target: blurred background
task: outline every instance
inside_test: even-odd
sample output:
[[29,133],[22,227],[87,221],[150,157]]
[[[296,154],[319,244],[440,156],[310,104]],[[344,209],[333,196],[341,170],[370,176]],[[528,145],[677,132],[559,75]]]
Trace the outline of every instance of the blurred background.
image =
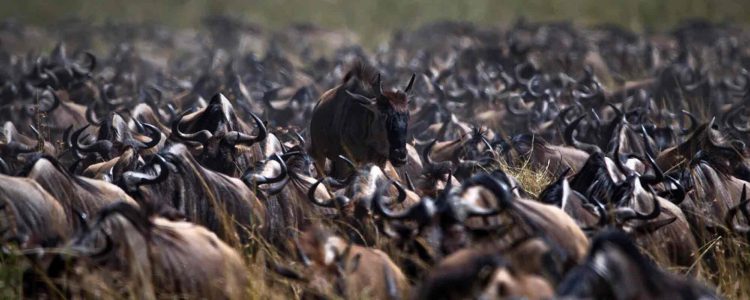
[[750,20],[750,3],[746,0],[493,0],[458,1],[452,0],[385,0],[373,1],[351,0],[283,0],[269,1],[247,0],[131,0],[127,1],[109,0],[71,0],[67,1],[23,0],[19,1],[3,1],[0,5],[0,19],[12,18],[30,24],[53,26],[59,22],[76,18],[96,22],[150,22],[177,27],[191,27],[199,25],[204,16],[218,14],[234,16],[273,29],[296,23],[312,23],[330,28],[351,30],[359,34],[366,44],[371,44],[395,29],[409,29],[424,23],[437,20],[464,20],[486,25],[508,24],[521,17],[534,21],[571,20],[583,25],[614,23],[636,31],[647,32],[668,29],[683,19],[699,17],[714,21],[746,25]]

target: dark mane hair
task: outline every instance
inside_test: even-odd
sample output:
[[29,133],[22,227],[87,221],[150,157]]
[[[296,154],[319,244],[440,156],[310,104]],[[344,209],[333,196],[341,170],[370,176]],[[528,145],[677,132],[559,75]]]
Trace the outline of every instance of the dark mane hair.
[[400,112],[408,112],[408,99],[405,93],[399,91],[393,92],[395,91],[384,91],[383,94],[389,102],[395,111]]
[[[379,73],[374,67],[361,61],[354,62],[349,70],[343,78],[342,83],[348,89],[352,88],[357,89],[357,83],[359,83],[358,90],[355,90],[358,92],[369,97],[375,96],[373,86],[376,82],[377,77]],[[351,82],[353,78],[355,81]]]
[[83,180],[74,174],[72,174],[54,157],[50,155],[46,154],[38,154],[29,159],[28,161],[22,168],[18,173],[18,176],[27,177],[31,172],[39,160],[43,159],[48,161],[53,167],[67,179],[83,188],[87,191],[95,194],[99,194],[99,190],[90,183]]
[[[379,71],[372,66],[361,61],[356,61],[350,68],[342,80],[342,86],[346,89],[371,98],[378,96],[377,90]],[[383,90],[380,100],[386,100],[395,112],[408,112],[408,99],[406,94],[401,91],[397,91]],[[382,77],[381,82],[382,85]]]
[[607,202],[614,198],[614,192],[618,187],[610,177],[608,172],[604,154],[599,151],[590,155],[584,165],[574,177],[569,181],[570,188],[583,194],[587,197],[595,196],[600,200]]
[[645,256],[641,252],[631,239],[624,233],[615,229],[607,229],[593,238],[589,255],[589,259],[593,259],[600,251],[606,251],[605,246],[610,245],[615,247],[619,250],[633,262],[642,273],[650,275],[648,279],[643,281],[649,291],[656,291],[658,286],[668,286],[663,273]]

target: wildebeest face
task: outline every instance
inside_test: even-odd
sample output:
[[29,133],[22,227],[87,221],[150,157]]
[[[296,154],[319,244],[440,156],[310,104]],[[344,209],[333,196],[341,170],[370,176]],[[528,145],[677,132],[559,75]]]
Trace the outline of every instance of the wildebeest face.
[[389,146],[388,158],[393,165],[397,167],[405,164],[407,159],[406,143],[408,126],[409,115],[407,94],[399,91],[388,91],[383,93],[378,99],[378,105],[380,113],[384,114],[385,124],[385,129]]
[[387,137],[389,144],[389,161],[395,166],[401,166],[405,164],[407,159],[406,142],[409,114],[408,112],[397,112],[393,111],[386,117],[386,127]]

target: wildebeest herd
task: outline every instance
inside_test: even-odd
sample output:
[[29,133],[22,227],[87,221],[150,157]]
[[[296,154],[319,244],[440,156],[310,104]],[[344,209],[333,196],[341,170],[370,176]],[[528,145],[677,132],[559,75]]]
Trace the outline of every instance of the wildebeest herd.
[[481,27],[464,23],[442,22],[396,33],[375,49],[360,47],[355,34],[303,24],[275,31],[227,17],[212,17],[198,30],[172,30],[149,24],[92,24],[74,20],[46,29],[5,21],[0,28],[0,241],[2,261],[22,260],[22,277],[17,296],[32,298],[202,298],[239,299],[259,297],[415,299],[498,298],[559,299],[710,299],[748,296],[748,269],[750,159],[746,143],[750,134],[750,32],[729,25],[690,20],[667,33],[637,34],[613,25],[583,28],[567,23],[518,22],[506,27]]

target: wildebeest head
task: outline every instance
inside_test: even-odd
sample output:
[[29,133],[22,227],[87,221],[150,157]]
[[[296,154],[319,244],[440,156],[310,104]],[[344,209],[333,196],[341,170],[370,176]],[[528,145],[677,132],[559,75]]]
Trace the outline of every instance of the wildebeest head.
[[194,144],[200,144],[202,149],[197,156],[198,160],[210,169],[231,175],[238,175],[237,173],[247,168],[246,156],[238,155],[238,151],[235,146],[244,145],[248,147],[266,139],[267,133],[264,123],[254,114],[250,114],[258,128],[256,136],[249,136],[251,128],[238,119],[229,100],[221,94],[216,94],[205,108],[198,111],[186,110],[172,122],[172,133],[177,139]]
[[347,94],[376,115],[373,122],[374,130],[384,130],[389,147],[388,152],[388,158],[394,166],[400,166],[406,163],[407,156],[406,145],[409,115],[408,104],[408,94],[412,87],[415,79],[415,75],[412,76],[403,91],[383,91],[380,74],[378,74],[373,78],[369,69],[363,67],[359,67],[349,73],[344,79],[345,84],[352,77],[354,72],[359,72],[363,74],[356,74],[361,79],[369,80],[364,88],[372,91],[372,97],[368,97],[355,91],[345,90]]
[[678,299],[716,299],[715,295],[709,290],[689,280],[680,278],[662,271],[656,267],[642,255],[635,244],[624,234],[618,231],[607,231],[594,238],[586,263],[569,272],[564,280],[558,285],[557,294],[563,299],[645,299],[649,298]]

